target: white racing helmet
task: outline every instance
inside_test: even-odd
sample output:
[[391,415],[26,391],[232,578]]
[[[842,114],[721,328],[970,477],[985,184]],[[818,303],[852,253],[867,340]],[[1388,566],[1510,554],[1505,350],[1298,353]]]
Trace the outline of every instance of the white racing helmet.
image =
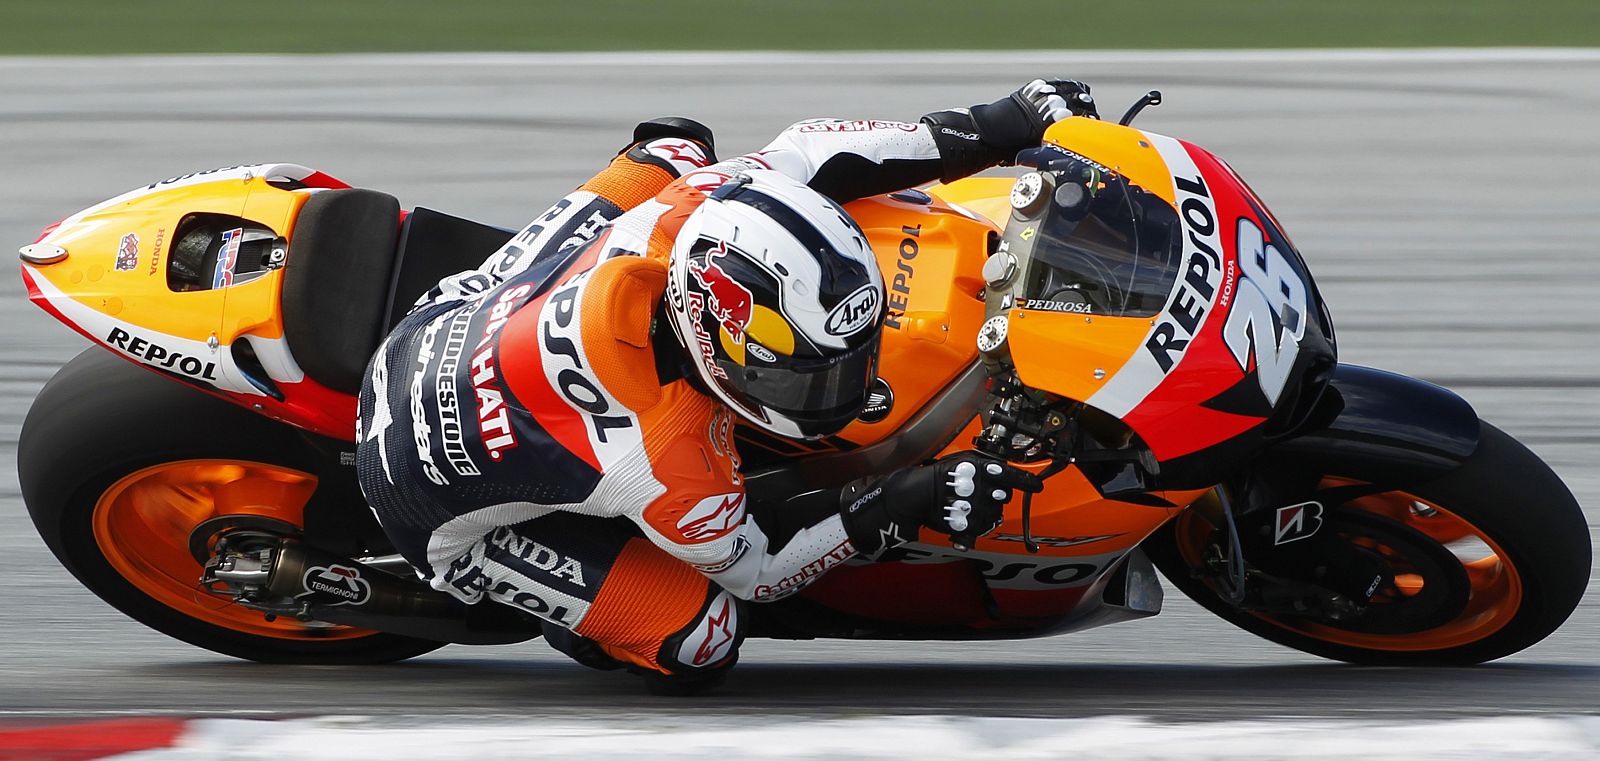
[[876,369],[880,329],[885,314],[884,283],[864,234],[839,205],[785,175],[769,170],[751,170],[735,176],[713,192],[685,221],[672,249],[667,300],[673,330],[691,356],[691,363],[709,391],[753,424],[769,432],[796,438],[820,437],[839,431],[860,413]]

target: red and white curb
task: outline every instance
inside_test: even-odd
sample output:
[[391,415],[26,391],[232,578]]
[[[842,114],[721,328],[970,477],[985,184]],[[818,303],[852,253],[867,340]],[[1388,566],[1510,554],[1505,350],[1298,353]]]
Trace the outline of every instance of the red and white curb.
[[244,760],[349,761],[409,759],[645,759],[868,759],[936,761],[972,759],[1158,761],[1251,761],[1283,758],[1344,761],[1494,760],[1587,761],[1600,757],[1600,717],[1521,717],[1415,722],[1272,720],[1195,723],[1160,723],[1138,718],[1036,719],[929,717],[889,717],[811,721],[781,717],[705,718],[618,718],[589,721],[529,716],[476,719],[334,717],[282,720],[220,719],[128,719],[36,725],[0,723],[0,761],[79,761],[91,759],[126,761],[205,761]]

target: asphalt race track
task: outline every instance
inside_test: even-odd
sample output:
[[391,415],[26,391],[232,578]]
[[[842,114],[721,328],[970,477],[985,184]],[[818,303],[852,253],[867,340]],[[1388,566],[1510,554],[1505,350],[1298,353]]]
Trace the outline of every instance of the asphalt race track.
[[[932,109],[995,99],[1036,75],[1061,73],[1093,82],[1104,110],[1115,115],[1151,86],[1164,90],[1168,103],[1145,112],[1140,127],[1193,140],[1225,157],[1265,197],[1309,260],[1336,318],[1343,360],[1404,372],[1447,385],[1547,458],[1589,509],[1591,537],[1600,516],[1600,187],[1600,53],[1472,53],[1171,55],[1167,54],[790,56],[362,57],[159,59],[0,59],[0,249],[28,244],[45,224],[138,184],[209,167],[278,160],[304,164],[417,204],[514,227],[612,157],[638,119],[677,112],[712,124],[724,154],[757,148],[786,124],[813,115],[911,119]],[[223,658],[145,630],[80,589],[37,540],[17,492],[14,467],[18,428],[38,387],[85,342],[26,302],[18,277],[0,284],[0,715],[141,712],[266,715],[335,713],[641,715],[690,710],[726,714],[966,713],[1043,716],[1131,713],[1179,720],[1323,715],[1393,719],[1543,712],[1600,713],[1600,594],[1592,591],[1572,620],[1543,644],[1491,666],[1452,670],[1384,670],[1340,666],[1270,645],[1212,618],[1169,590],[1168,610],[1157,618],[1063,638],[995,644],[754,642],[722,694],[690,704],[646,697],[629,676],[585,671],[537,643],[488,649],[453,646],[402,665],[364,668],[271,668]]]

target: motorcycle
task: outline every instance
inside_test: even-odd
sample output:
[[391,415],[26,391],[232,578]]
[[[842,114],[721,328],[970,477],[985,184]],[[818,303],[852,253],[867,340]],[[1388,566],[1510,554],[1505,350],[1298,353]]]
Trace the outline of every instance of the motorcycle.
[[[1224,161],[1194,144],[1130,126],[1152,93],[1118,123],[1078,117],[1052,125],[1019,178],[982,177],[862,199],[845,207],[867,234],[885,279],[889,313],[868,406],[848,428],[822,441],[781,440],[747,428],[737,433],[751,498],[776,499],[976,448],[1044,476],[1045,490],[1012,503],[999,530],[959,548],[924,538],[873,562],[845,562],[792,597],[750,608],[750,637],[983,640],[1049,636],[1158,614],[1164,594],[1154,571],[1214,614],[1264,639],[1327,658],[1367,664],[1470,664],[1507,656],[1544,639],[1571,614],[1587,586],[1591,553],[1585,516],[1566,487],[1539,458],[1446,389],[1400,375],[1338,362],[1332,320],[1302,257],[1265,205]],[[133,619],[195,646],[253,661],[326,664],[396,662],[445,645],[524,642],[541,631],[531,612],[492,603],[468,606],[427,587],[395,552],[364,502],[354,477],[355,399],[367,359],[416,298],[443,276],[475,267],[515,233],[424,208],[403,211],[395,198],[292,163],[219,168],[156,181],[66,218],[20,251],[29,299],[96,344],[65,365],[42,389],[23,425],[18,457],[22,495],[42,539],[78,581]],[[190,245],[190,231],[222,229],[216,247]]]

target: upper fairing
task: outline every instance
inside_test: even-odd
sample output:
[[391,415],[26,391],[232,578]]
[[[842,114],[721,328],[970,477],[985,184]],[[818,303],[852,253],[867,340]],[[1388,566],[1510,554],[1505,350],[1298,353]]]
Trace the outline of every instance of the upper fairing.
[[1127,423],[1161,462],[1209,451],[1249,452],[1270,427],[1267,422],[1294,405],[1311,369],[1333,363],[1332,331],[1303,262],[1269,214],[1237,176],[1215,156],[1191,144],[1162,135],[1086,119],[1072,119],[1052,127],[1046,139],[1077,159],[1097,165],[1170,202],[1176,211],[1182,266],[1168,293],[1165,307],[1151,317],[1123,317],[1010,308],[1008,330],[1011,351],[1024,384],[1080,400]]

